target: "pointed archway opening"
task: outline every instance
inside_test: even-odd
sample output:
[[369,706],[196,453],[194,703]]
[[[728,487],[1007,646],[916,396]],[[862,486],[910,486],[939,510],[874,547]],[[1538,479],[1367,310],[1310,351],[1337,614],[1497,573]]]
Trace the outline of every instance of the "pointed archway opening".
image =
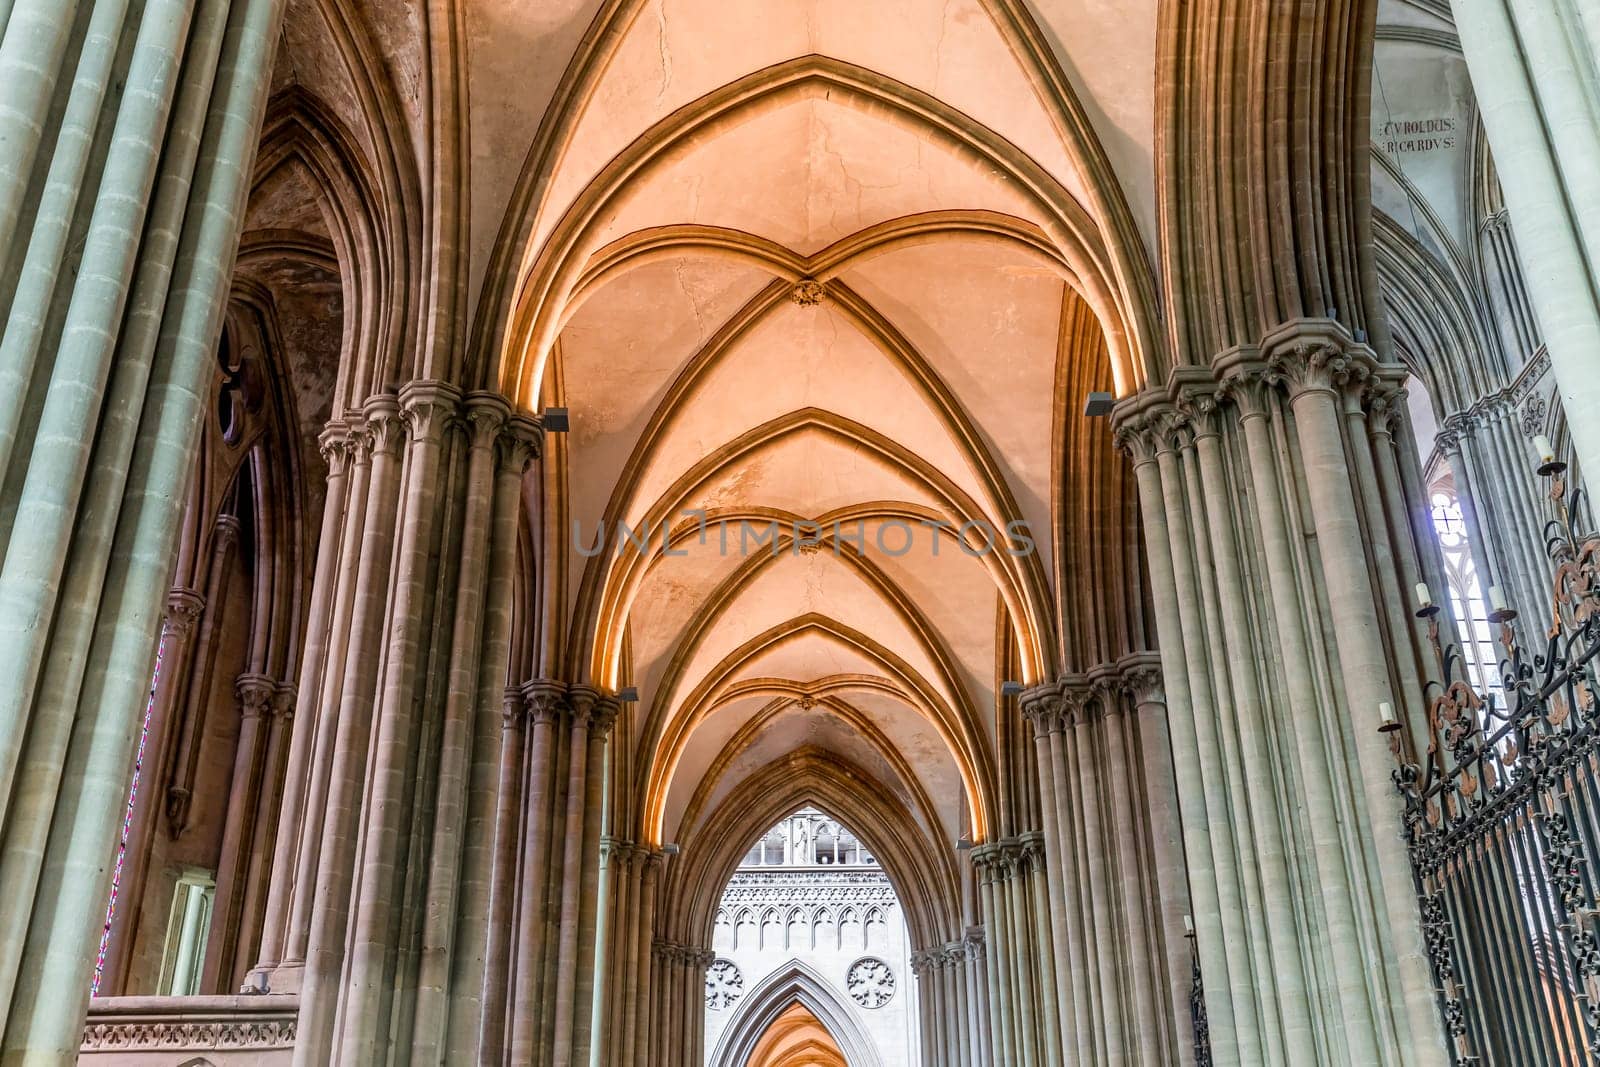
[[821,1021],[801,1003],[796,1002],[776,1019],[761,1036],[749,1060],[749,1067],[848,1067],[843,1052]]
[[905,916],[892,882],[868,846],[836,818],[813,806],[804,806],[779,820],[749,847],[725,887],[716,912],[711,945],[716,958],[707,971],[705,1016],[707,1067],[796,1067],[803,1064],[837,1064],[852,1067],[900,1067],[918,1062],[916,992],[911,973],[911,946]]

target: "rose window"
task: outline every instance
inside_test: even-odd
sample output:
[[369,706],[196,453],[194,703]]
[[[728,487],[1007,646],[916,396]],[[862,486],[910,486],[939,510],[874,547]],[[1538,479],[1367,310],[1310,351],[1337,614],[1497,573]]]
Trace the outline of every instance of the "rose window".
[[705,982],[705,995],[708,1008],[715,1010],[727,1009],[742,995],[744,983],[743,975],[738,968],[731,960],[719,958],[713,962],[707,970]]
[[873,957],[865,957],[852,964],[847,974],[846,983],[848,991],[854,1000],[864,1008],[873,1009],[883,1006],[892,998],[896,987],[896,978],[890,967],[883,960]]

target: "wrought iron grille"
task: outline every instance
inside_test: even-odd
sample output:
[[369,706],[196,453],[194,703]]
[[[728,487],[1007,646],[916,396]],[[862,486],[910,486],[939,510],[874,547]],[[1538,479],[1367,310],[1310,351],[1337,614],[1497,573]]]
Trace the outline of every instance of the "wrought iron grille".
[[1212,1059],[1209,1038],[1209,1029],[1202,978],[1198,955],[1192,951],[1192,976],[1189,997],[1192,1026],[1192,1035],[1195,1067],[1211,1067]]
[[1574,535],[1570,516],[1581,512],[1579,494],[1566,489],[1563,463],[1547,462],[1539,471],[1548,478],[1556,517],[1545,530],[1553,566],[1552,600],[1542,651],[1530,654],[1518,645],[1512,624],[1517,612],[1501,606],[1489,616],[1499,631],[1505,705],[1486,701],[1462,678],[1458,650],[1441,646],[1437,608],[1424,608],[1442,680],[1428,685],[1427,750],[1419,761],[1406,731],[1393,721],[1384,725],[1399,767],[1393,776],[1404,800],[1410,858],[1418,888],[1425,941],[1437,987],[1441,1015],[1456,1063],[1507,1065],[1580,1065],[1600,1060],[1600,934],[1595,858],[1600,856],[1600,711],[1596,705],[1596,657],[1600,652],[1600,537]]

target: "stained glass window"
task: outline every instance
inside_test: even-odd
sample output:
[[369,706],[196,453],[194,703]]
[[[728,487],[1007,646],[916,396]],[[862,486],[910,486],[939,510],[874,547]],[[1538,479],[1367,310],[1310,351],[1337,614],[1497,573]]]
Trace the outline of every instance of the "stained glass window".
[[146,756],[157,685],[160,678],[167,635],[164,631],[157,649],[155,665],[146,701],[122,826],[114,862],[111,887],[91,986],[91,996],[97,996],[103,979],[109,943],[133,820],[143,764]]

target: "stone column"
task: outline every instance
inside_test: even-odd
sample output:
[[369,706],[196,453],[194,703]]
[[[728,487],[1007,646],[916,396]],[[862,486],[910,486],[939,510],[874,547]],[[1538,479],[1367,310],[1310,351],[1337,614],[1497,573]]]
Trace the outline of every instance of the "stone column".
[[529,720],[529,784],[523,819],[524,835],[521,851],[521,902],[515,961],[516,982],[512,1018],[510,1050],[512,1063],[539,1063],[539,1023],[542,1017],[544,961],[548,951],[545,915],[550,905],[551,889],[548,859],[552,843],[551,795],[554,766],[554,733],[567,715],[565,685],[538,679],[523,686]]
[[266,675],[245,672],[234,681],[240,721],[227,802],[221,858],[216,875],[211,936],[208,940],[200,990],[205,992],[232,993],[236,978],[233,970],[245,900],[250,881],[252,834],[267,783],[267,747],[274,720],[273,706],[279,684]]
[[334,1061],[335,1021],[346,954],[346,939],[360,833],[360,815],[374,713],[399,489],[399,454],[404,442],[397,399],[380,394],[365,404],[366,430],[372,437],[370,472],[367,479],[366,522],[358,555],[346,657],[339,672],[339,719],[331,758],[328,791],[323,814],[311,916],[295,1060],[296,1064],[321,1064]]
[[333,586],[330,593],[325,585],[313,589],[313,602],[329,598],[329,640],[314,703],[307,713],[317,721],[308,762],[303,771],[306,801],[299,829],[281,959],[261,981],[266,989],[283,992],[298,991],[303,980],[324,841],[323,828],[343,715],[340,700],[344,663],[349,647],[361,548],[364,543],[373,440],[364,419],[353,413],[339,421],[336,440],[349,450],[350,464],[341,535],[339,565],[323,576]]
[[1339,402],[1344,376],[1359,372],[1361,354],[1327,341],[1297,340],[1289,352],[1280,348],[1268,361],[1288,385],[1312,515],[1318,531],[1318,548],[1327,582],[1327,599],[1344,689],[1353,722],[1356,759],[1353,771],[1365,795],[1370,831],[1379,846],[1374,849],[1379,885],[1374,888],[1379,943],[1396,971],[1388,991],[1399,1034],[1416,1033],[1418,1059],[1444,1061],[1431,973],[1423,945],[1412,874],[1404,851],[1392,846],[1404,836],[1390,778],[1392,757],[1377,728],[1383,724],[1379,704],[1400,704],[1390,677],[1391,656],[1377,614],[1378,599],[1364,544],[1374,535],[1363,527],[1356,505],[1356,486],[1346,459],[1345,441],[1340,426]]
[[[440,382],[411,382],[401,391],[398,402],[405,433],[394,546],[380,553],[386,558],[393,552],[393,571],[382,578],[388,585],[382,634],[383,674],[374,701],[375,728],[363,788],[360,858],[353,872],[352,924],[345,947],[347,955],[339,1060],[349,1063],[382,1061],[388,1053],[400,912],[405,902],[407,826],[425,783],[418,783],[425,658],[422,643],[428,631],[425,606],[437,577],[432,563],[442,537],[440,495],[447,423],[458,415],[460,391]],[[491,501],[466,500],[467,507],[487,512]]]
[[1506,164],[1497,169],[1531,296],[1567,412],[1578,465],[1585,470],[1600,470],[1600,422],[1586,415],[1600,409],[1600,94],[1592,75],[1600,56],[1600,27],[1582,5],[1541,3],[1536,0],[1451,0],[1456,27],[1494,156]]
[[240,520],[232,514],[222,514],[216,519],[211,538],[211,549],[205,571],[205,608],[202,613],[182,711],[175,724],[178,728],[165,791],[165,812],[170,836],[179,838],[189,829],[194,782],[209,708],[216,651],[216,637],[223,618],[228,570],[241,530]]
[[1076,922],[1069,928],[1067,899],[1070,885],[1063,864],[1063,821],[1073,810],[1065,798],[1058,795],[1050,752],[1051,733],[1061,730],[1062,703],[1053,685],[1025,693],[1021,706],[1033,729],[1045,843],[1045,861],[1053,983],[1050,1021],[1064,1036],[1064,1062],[1075,1066],[1082,1059],[1077,1047],[1080,1023],[1076,1016],[1077,998],[1074,994],[1074,976],[1082,977],[1082,929]]
[[[77,20],[75,5],[27,0],[8,6],[0,67],[9,105],[0,125],[7,149],[0,173],[0,247],[20,281],[3,308],[7,335],[0,342],[0,469],[23,485],[14,510],[1,514],[0,649],[7,684],[0,702],[0,867],[9,914],[18,925],[0,934],[0,1014],[5,1058],[67,1061],[77,1053],[128,779],[189,477],[268,85],[283,0],[150,2],[131,13],[119,4],[97,5],[90,20]],[[31,198],[47,189],[72,201],[67,212]],[[63,241],[70,232],[87,232],[81,244]]]
[[1138,772],[1144,784],[1142,802],[1151,828],[1149,881],[1155,885],[1157,899],[1142,913],[1156,921],[1152,932],[1159,935],[1166,985],[1163,1001],[1179,1063],[1190,1064],[1194,1061],[1194,1043],[1188,1003],[1192,952],[1185,934],[1190,908],[1182,838],[1159,659],[1154,653],[1143,653],[1118,662],[1123,690],[1136,709],[1139,746]]
[[269,885],[258,964],[246,984],[263,992],[270,986],[269,972],[284,959],[289,932],[289,918],[301,868],[298,861],[308,820],[308,805],[319,792],[326,766],[315,760],[319,737],[326,737],[323,707],[320,697],[329,659],[338,639],[333,617],[348,499],[350,444],[343,420],[333,420],[320,436],[320,451],[328,467],[323,519],[318,544],[297,693],[304,694],[303,713],[295,718],[290,741]]
[[[320,843],[299,853],[308,863],[312,902],[296,1061],[350,1064],[387,1060],[476,1061],[496,1021],[485,1018],[484,1001],[494,988],[489,958],[499,782],[505,760],[504,700],[517,522],[523,476],[537,448],[538,426],[511,413],[500,397],[461,394],[445,382],[417,381],[366,402],[364,430],[372,436],[370,466],[353,465],[350,486],[364,490],[364,502],[345,511],[350,566],[328,577],[335,582],[330,619],[349,619],[337,686],[333,721],[322,725],[309,770],[328,773]],[[323,788],[313,776],[307,798]]]
[[504,1060],[510,1031],[510,993],[512,946],[516,936],[517,842],[522,797],[520,773],[525,751],[527,721],[522,694],[517,688],[507,687],[504,696],[500,769],[497,791],[499,802],[496,820],[494,874],[492,881],[485,984],[482,1058],[486,1063],[497,1064]]
[[[1406,515],[1392,522],[1381,473],[1394,470],[1392,436],[1368,432],[1365,410],[1384,390],[1371,354],[1334,324],[1300,323],[1269,339],[1265,355],[1245,348],[1219,359],[1220,390],[1205,370],[1185,370],[1162,388],[1123,402],[1115,416],[1119,440],[1134,455],[1143,506],[1194,918],[1213,1050],[1219,1061],[1249,1060],[1302,1040],[1294,1019],[1307,1018],[1335,1061],[1436,1065],[1444,1056],[1420,934],[1414,888],[1399,836],[1399,809],[1377,729],[1380,702],[1406,707],[1405,687],[1426,654],[1415,627],[1385,609],[1384,590],[1403,588],[1423,547],[1408,545]],[[1307,956],[1280,956],[1271,916],[1225,886],[1257,878],[1292,907]],[[1310,863],[1276,872],[1238,866],[1210,840],[1273,842]],[[1250,954],[1231,952],[1237,941],[1271,948],[1268,981],[1239,982],[1232,971],[1256,963]],[[1246,775],[1243,792],[1214,781],[1260,764],[1264,752],[1286,753],[1272,774]],[[1212,643],[1237,651],[1220,658],[1202,651]],[[1257,1041],[1233,1045],[1252,1029]],[[1231,694],[1231,710],[1212,696]]]

